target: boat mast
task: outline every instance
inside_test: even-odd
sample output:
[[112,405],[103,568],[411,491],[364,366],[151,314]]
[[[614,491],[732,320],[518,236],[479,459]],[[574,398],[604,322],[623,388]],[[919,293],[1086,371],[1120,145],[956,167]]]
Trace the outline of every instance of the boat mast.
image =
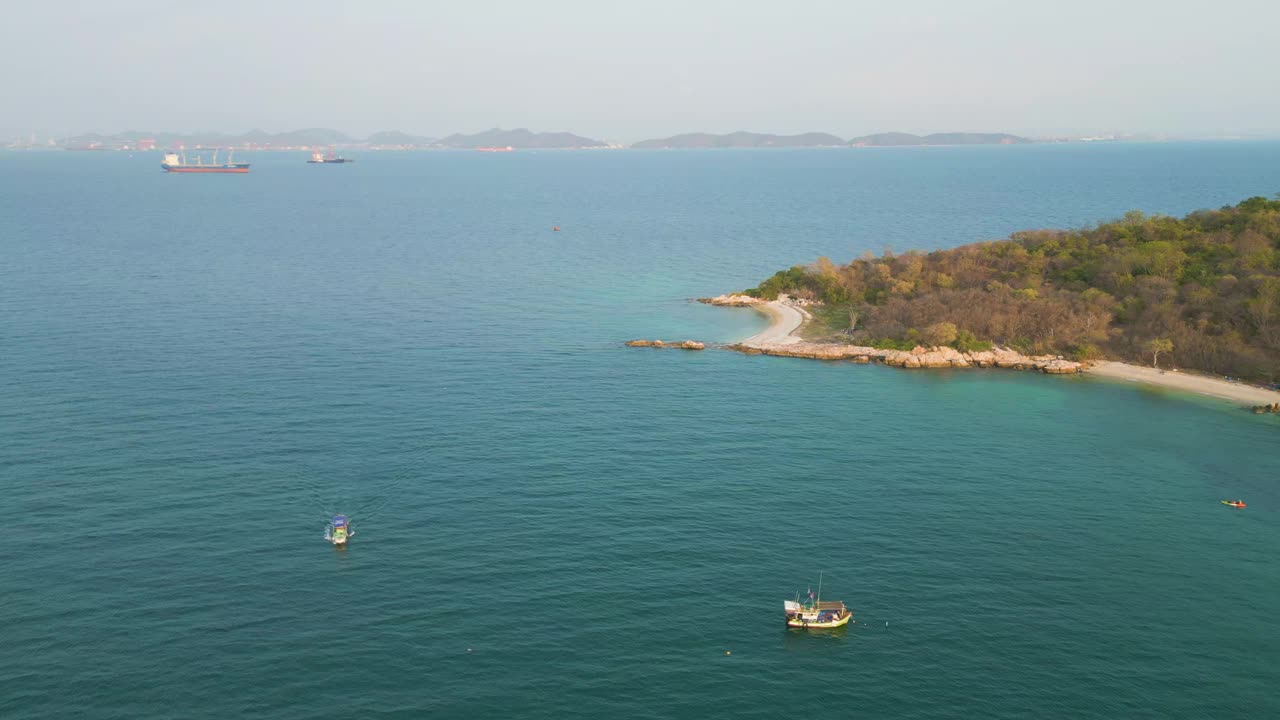
[[820,571],[820,580],[818,592],[817,597],[817,603],[820,604],[821,593],[822,583],[822,571]]

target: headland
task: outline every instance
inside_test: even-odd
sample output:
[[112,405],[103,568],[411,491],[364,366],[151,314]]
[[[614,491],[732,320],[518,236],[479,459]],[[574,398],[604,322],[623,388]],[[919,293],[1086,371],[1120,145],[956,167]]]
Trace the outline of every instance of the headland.
[[747,353],[829,360],[848,360],[861,363],[877,362],[905,369],[987,367],[1034,370],[1050,374],[1074,374],[1081,371],[1082,364],[1051,355],[1025,355],[1011,349],[996,346],[985,350],[961,351],[949,346],[917,346],[908,350],[874,347],[838,342],[818,342],[807,340],[798,333],[812,317],[806,306],[812,306],[784,295],[773,301],[760,301],[741,295],[728,295],[715,298],[700,299],[704,303],[721,306],[750,306],[769,316],[773,320],[767,329],[727,348]]
[[812,318],[808,303],[784,296],[770,302],[744,295],[732,294],[698,300],[707,304],[725,307],[750,307],[768,316],[772,320],[765,330],[727,347],[744,353],[826,360],[844,360],[860,363],[877,362],[906,369],[987,367],[1038,371],[1048,374],[1072,374],[1083,373],[1120,380],[1136,382],[1218,398],[1249,407],[1259,413],[1280,412],[1280,391],[1236,381],[1170,369],[1164,370],[1115,361],[1077,362],[1050,355],[1026,355],[1011,349],[996,346],[988,350],[962,352],[947,346],[917,347],[910,350],[883,349],[844,343],[810,341],[801,336],[800,331]]

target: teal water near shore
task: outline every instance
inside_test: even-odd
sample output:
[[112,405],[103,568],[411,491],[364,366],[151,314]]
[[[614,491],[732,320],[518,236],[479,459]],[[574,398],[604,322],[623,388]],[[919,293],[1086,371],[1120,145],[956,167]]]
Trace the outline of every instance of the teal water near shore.
[[[791,151],[364,154],[350,166],[306,166],[304,155],[256,154],[249,176],[164,176],[154,154],[0,153],[0,382],[0,487],[4,495],[5,571],[0,577],[0,717],[498,717],[771,718],[787,715],[891,717],[1255,718],[1280,716],[1280,511],[1280,418],[1254,416],[1224,403],[1108,381],[983,370],[923,372],[723,353],[622,349],[633,336],[733,341],[765,326],[756,312],[690,304],[686,298],[744,288],[785,266],[826,254],[841,262],[868,250],[946,247],[1033,227],[1077,226],[1138,209],[1175,214],[1280,191],[1280,143],[1213,143]],[[842,632],[806,634],[782,628],[781,602],[819,579],[828,597],[847,601],[859,623]],[[342,552],[321,540],[331,512],[349,513],[359,534]],[[1243,496],[1243,512],[1218,503]]]

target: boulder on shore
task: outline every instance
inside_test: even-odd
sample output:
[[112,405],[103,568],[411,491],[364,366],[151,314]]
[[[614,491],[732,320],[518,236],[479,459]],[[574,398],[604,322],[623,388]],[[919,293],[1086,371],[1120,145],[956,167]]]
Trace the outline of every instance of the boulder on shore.
[[890,349],[879,349],[840,343],[802,342],[788,343],[766,343],[750,346],[736,345],[729,348],[747,353],[829,360],[848,360],[859,363],[877,361],[889,366],[912,369],[923,368],[941,368],[996,367],[1026,370],[1036,370],[1049,374],[1074,374],[1081,371],[1082,364],[1054,356],[1028,356],[1007,348],[997,347],[987,351],[962,352],[948,346],[916,347],[909,351]]
[[1039,368],[1042,372],[1049,374],[1074,374],[1080,372],[1081,364],[1076,362],[1059,359],[1054,359],[1040,365]]
[[751,306],[767,302],[765,300],[741,294],[725,294],[711,298],[699,298],[697,302],[718,306]]
[[702,350],[706,347],[704,343],[692,340],[688,340],[677,342],[667,342],[660,340],[650,340],[638,339],[625,342],[625,345],[629,347],[640,347],[671,348],[691,350]]

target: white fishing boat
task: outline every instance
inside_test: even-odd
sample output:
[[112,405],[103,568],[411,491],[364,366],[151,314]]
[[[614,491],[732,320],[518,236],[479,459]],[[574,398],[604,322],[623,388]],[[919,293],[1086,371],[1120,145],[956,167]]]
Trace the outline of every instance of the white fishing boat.
[[783,601],[787,627],[806,629],[827,629],[841,627],[853,622],[851,612],[842,601],[821,601],[822,578],[820,574],[819,588],[816,595],[810,588],[804,601],[798,592],[795,600]]

